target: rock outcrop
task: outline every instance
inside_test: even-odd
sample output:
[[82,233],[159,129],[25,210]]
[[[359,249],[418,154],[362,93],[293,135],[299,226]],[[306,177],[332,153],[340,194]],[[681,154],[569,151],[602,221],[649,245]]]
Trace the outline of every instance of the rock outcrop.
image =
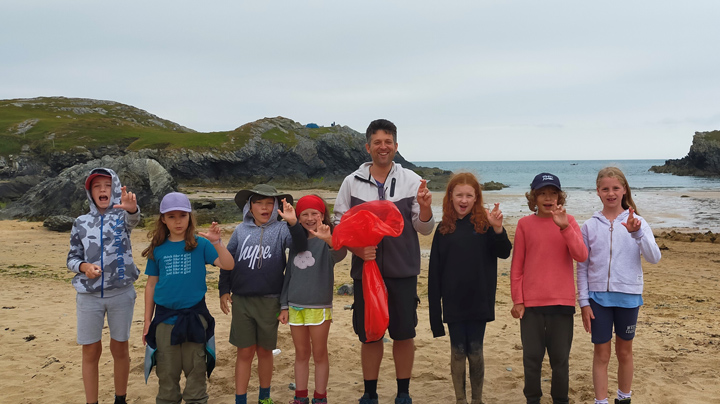
[[720,176],[720,131],[714,131],[710,132],[696,132],[693,138],[693,142],[687,155],[681,159],[676,159],[666,160],[665,164],[661,166],[653,166],[649,170],[658,173],[671,173],[676,175],[689,176]]
[[84,187],[84,182],[91,169],[98,167],[112,168],[119,176],[122,184],[131,192],[136,193],[139,205],[143,212],[157,212],[161,198],[167,193],[175,190],[177,186],[171,175],[155,160],[140,157],[133,153],[119,158],[108,156],[82,164],[77,165],[65,170],[55,177],[47,178],[29,190],[18,200],[8,205],[4,212],[4,216],[27,218],[37,220],[41,220],[51,216],[60,215],[76,217],[89,211],[88,202]]

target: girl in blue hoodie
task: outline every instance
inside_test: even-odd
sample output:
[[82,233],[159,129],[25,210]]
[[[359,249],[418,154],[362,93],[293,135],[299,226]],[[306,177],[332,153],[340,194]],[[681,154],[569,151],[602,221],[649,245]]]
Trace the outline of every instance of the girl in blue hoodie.
[[584,328],[592,335],[591,339],[594,345],[593,378],[596,404],[608,404],[608,367],[611,351],[612,332],[614,327],[616,335],[616,353],[618,361],[618,386],[616,404],[630,404],[633,363],[632,342],[634,338],[639,308],[642,304],[643,278],[641,255],[648,262],[654,264],[660,260],[661,254],[649,225],[639,216],[627,181],[621,170],[615,167],[606,167],[598,173],[596,184],[603,208],[584,223],[581,230],[589,255],[585,262],[577,262],[577,286]]

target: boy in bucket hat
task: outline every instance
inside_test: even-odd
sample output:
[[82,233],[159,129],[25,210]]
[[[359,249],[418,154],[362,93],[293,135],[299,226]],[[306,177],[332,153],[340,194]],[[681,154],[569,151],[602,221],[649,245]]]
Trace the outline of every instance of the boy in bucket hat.
[[[248,386],[253,358],[258,354],[259,402],[263,404],[271,404],[270,390],[273,368],[273,352],[277,343],[278,317],[280,310],[279,298],[282,290],[286,263],[285,249],[290,248],[296,251],[307,250],[307,238],[292,209],[292,195],[280,193],[271,185],[261,184],[235,194],[235,202],[243,212],[243,222],[236,227],[228,243],[227,248],[235,260],[234,270],[221,272],[219,284],[221,310],[227,315],[232,309],[232,321],[229,342],[237,347],[235,383],[236,389],[236,403],[246,404]],[[285,209],[281,210],[282,202],[286,202]],[[287,223],[280,222],[280,218],[286,219]]]
[[547,350],[552,370],[551,393],[554,404],[568,403],[569,377],[569,356],[573,335],[573,316],[575,312],[575,287],[573,261],[584,262],[588,255],[577,221],[564,208],[566,194],[562,191],[559,179],[551,173],[540,173],[532,180],[530,192],[526,193],[529,208],[536,213],[521,218],[517,224],[511,268],[511,294],[514,305],[511,311],[513,317],[520,319],[525,384],[523,391],[528,404],[539,404],[542,396],[541,383],[541,369],[544,356]]

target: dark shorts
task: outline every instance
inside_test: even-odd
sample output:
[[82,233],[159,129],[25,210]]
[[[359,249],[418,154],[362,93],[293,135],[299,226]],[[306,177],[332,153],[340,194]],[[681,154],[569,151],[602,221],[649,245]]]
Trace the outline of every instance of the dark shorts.
[[639,307],[632,308],[610,307],[605,307],[598,304],[593,300],[589,299],[590,305],[595,319],[591,321],[591,341],[595,344],[603,344],[609,342],[612,338],[613,325],[617,337],[626,340],[632,340],[635,336]]
[[[403,278],[383,278],[388,292],[388,300],[389,322],[388,330],[391,338],[394,340],[405,340],[414,338],[416,335],[415,328],[418,324],[417,311],[417,307],[419,303],[419,299],[417,295],[417,276]],[[376,342],[366,340],[364,320],[365,316],[363,292],[361,280],[354,280],[353,329],[358,336],[360,341],[364,343],[369,342]]]

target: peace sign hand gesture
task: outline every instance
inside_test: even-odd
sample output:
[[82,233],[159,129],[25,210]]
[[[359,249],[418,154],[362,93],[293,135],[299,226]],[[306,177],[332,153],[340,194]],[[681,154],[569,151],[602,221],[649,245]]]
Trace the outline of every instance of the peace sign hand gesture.
[[113,208],[118,208],[123,209],[132,214],[136,213],[138,210],[137,199],[135,194],[131,192],[126,192],[126,186],[122,186],[121,189],[122,192],[121,197],[121,203],[113,205]]
[[641,221],[637,218],[634,215],[635,211],[631,206],[629,209],[629,215],[627,221],[628,222],[622,222],[621,224],[631,233],[636,231],[640,229],[641,227]]
[[283,208],[278,210],[278,215],[286,221],[290,226],[294,226],[297,222],[297,218],[295,212],[294,207],[283,198],[281,201]]

